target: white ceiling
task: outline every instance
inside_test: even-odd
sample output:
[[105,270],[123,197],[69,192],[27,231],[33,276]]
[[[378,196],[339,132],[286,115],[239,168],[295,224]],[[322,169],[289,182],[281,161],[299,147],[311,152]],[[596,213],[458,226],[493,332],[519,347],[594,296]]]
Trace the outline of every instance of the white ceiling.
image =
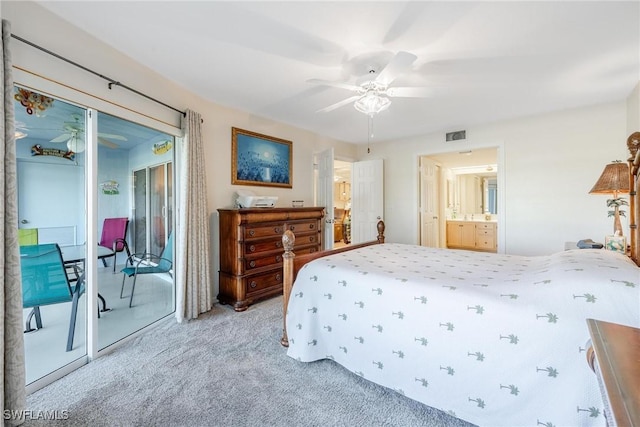
[[[316,111],[353,95],[349,90],[309,84],[309,78],[354,83],[372,67],[379,70],[399,51],[408,51],[418,57],[410,71],[394,80],[392,86],[430,87],[431,95],[426,98],[393,98],[390,108],[374,118],[374,142],[438,132],[457,131],[478,124],[575,107],[624,100],[640,80],[640,2],[634,1],[431,2],[361,2],[287,1],[283,2],[153,1],[38,1],[42,6],[169,79],[215,103],[245,111],[348,142],[367,143],[367,117],[348,105],[323,114]],[[116,78],[127,85],[125,72]],[[162,92],[149,95],[162,100]],[[69,58],[83,64],[84,58]]]

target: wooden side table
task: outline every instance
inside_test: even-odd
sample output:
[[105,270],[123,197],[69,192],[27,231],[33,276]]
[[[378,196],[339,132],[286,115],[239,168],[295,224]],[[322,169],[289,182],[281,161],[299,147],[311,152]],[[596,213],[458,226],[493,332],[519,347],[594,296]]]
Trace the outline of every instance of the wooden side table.
[[640,329],[623,325],[591,319],[586,319],[591,339],[591,344],[587,351],[587,360],[592,370],[596,373],[602,394],[605,407],[604,413],[609,426],[640,426]]

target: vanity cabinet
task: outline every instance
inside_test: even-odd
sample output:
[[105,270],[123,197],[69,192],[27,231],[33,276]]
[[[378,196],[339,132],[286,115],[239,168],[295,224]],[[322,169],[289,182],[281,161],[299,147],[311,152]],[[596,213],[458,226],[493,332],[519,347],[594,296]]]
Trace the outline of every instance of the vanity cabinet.
[[448,221],[447,224],[447,246],[450,247],[471,248],[475,247],[475,226],[473,222],[454,221],[452,222]]
[[447,221],[446,233],[447,233],[447,248],[465,249],[494,252],[497,252],[497,227],[495,222],[465,221]]
[[496,251],[497,247],[496,224],[494,223],[475,223],[475,248],[478,249],[490,251]]
[[219,243],[220,263],[218,300],[223,304],[231,304],[236,311],[245,311],[253,302],[282,294],[283,278],[283,258],[282,235],[286,229],[293,231],[296,236],[294,250],[295,254],[304,254],[322,250],[322,229],[323,207],[310,207],[308,208],[267,208],[219,209]]

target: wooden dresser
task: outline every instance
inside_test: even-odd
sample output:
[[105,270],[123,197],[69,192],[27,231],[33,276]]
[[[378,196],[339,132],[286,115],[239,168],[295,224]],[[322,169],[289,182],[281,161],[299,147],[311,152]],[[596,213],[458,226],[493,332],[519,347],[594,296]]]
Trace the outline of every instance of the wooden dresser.
[[587,361],[596,374],[602,392],[604,407],[604,413],[608,426],[640,426],[640,329],[618,324],[591,319],[587,319],[591,342],[587,352]]
[[219,217],[220,262],[218,299],[220,303],[232,305],[236,311],[245,311],[249,305],[260,300],[282,294],[283,273],[282,254],[282,234],[288,229],[295,232],[296,238],[294,250],[296,254],[303,254],[322,250],[322,229],[323,207],[310,207],[308,208],[272,208],[218,209]]

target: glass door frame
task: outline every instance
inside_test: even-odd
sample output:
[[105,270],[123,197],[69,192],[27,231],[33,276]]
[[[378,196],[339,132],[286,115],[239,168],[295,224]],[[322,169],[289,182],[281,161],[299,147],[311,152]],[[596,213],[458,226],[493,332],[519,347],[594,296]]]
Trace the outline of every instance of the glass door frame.
[[[54,81],[28,71],[13,68],[14,85],[26,88],[81,107],[86,109],[86,125],[85,129],[86,147],[85,180],[86,243],[87,241],[85,295],[87,299],[86,354],[61,368],[27,385],[26,390],[29,394],[57,380],[94,359],[110,352],[141,334],[146,332],[147,328],[154,327],[154,323],[101,350],[98,346],[98,299],[97,270],[98,266],[97,247],[100,237],[98,233],[98,195],[99,189],[97,173],[98,169],[98,128],[97,121],[99,112],[111,114],[133,122],[174,136],[173,181],[174,208],[173,227],[177,241],[179,232],[177,225],[179,220],[179,210],[180,190],[177,181],[181,167],[182,131],[179,127],[147,114],[136,113],[134,107],[128,108],[98,97],[92,96],[89,91],[80,90]],[[176,250],[174,268],[179,264],[180,255]],[[140,111],[145,110],[140,106]],[[169,315],[175,315],[175,311]]]
[[[174,170],[175,156],[173,160],[163,162],[149,165],[132,170],[132,176],[136,177],[138,173],[144,172],[146,191],[145,189],[144,212],[145,223],[144,238],[144,247],[139,246],[138,237],[140,235],[138,231],[138,214],[139,208],[136,203],[137,195],[135,188],[132,192],[132,205],[134,213],[133,224],[134,247],[136,252],[140,252],[145,251],[153,253],[160,253],[166,244],[169,235],[175,228],[175,217],[174,213],[176,209],[175,202],[176,187]],[[161,211],[163,234],[162,248],[151,247],[155,244],[152,242],[155,226],[152,216],[153,212],[152,199],[156,193],[149,189],[154,183],[152,175],[154,170],[162,167],[163,175],[163,192],[162,196],[163,204]],[[137,184],[137,178],[134,178],[134,188]]]

